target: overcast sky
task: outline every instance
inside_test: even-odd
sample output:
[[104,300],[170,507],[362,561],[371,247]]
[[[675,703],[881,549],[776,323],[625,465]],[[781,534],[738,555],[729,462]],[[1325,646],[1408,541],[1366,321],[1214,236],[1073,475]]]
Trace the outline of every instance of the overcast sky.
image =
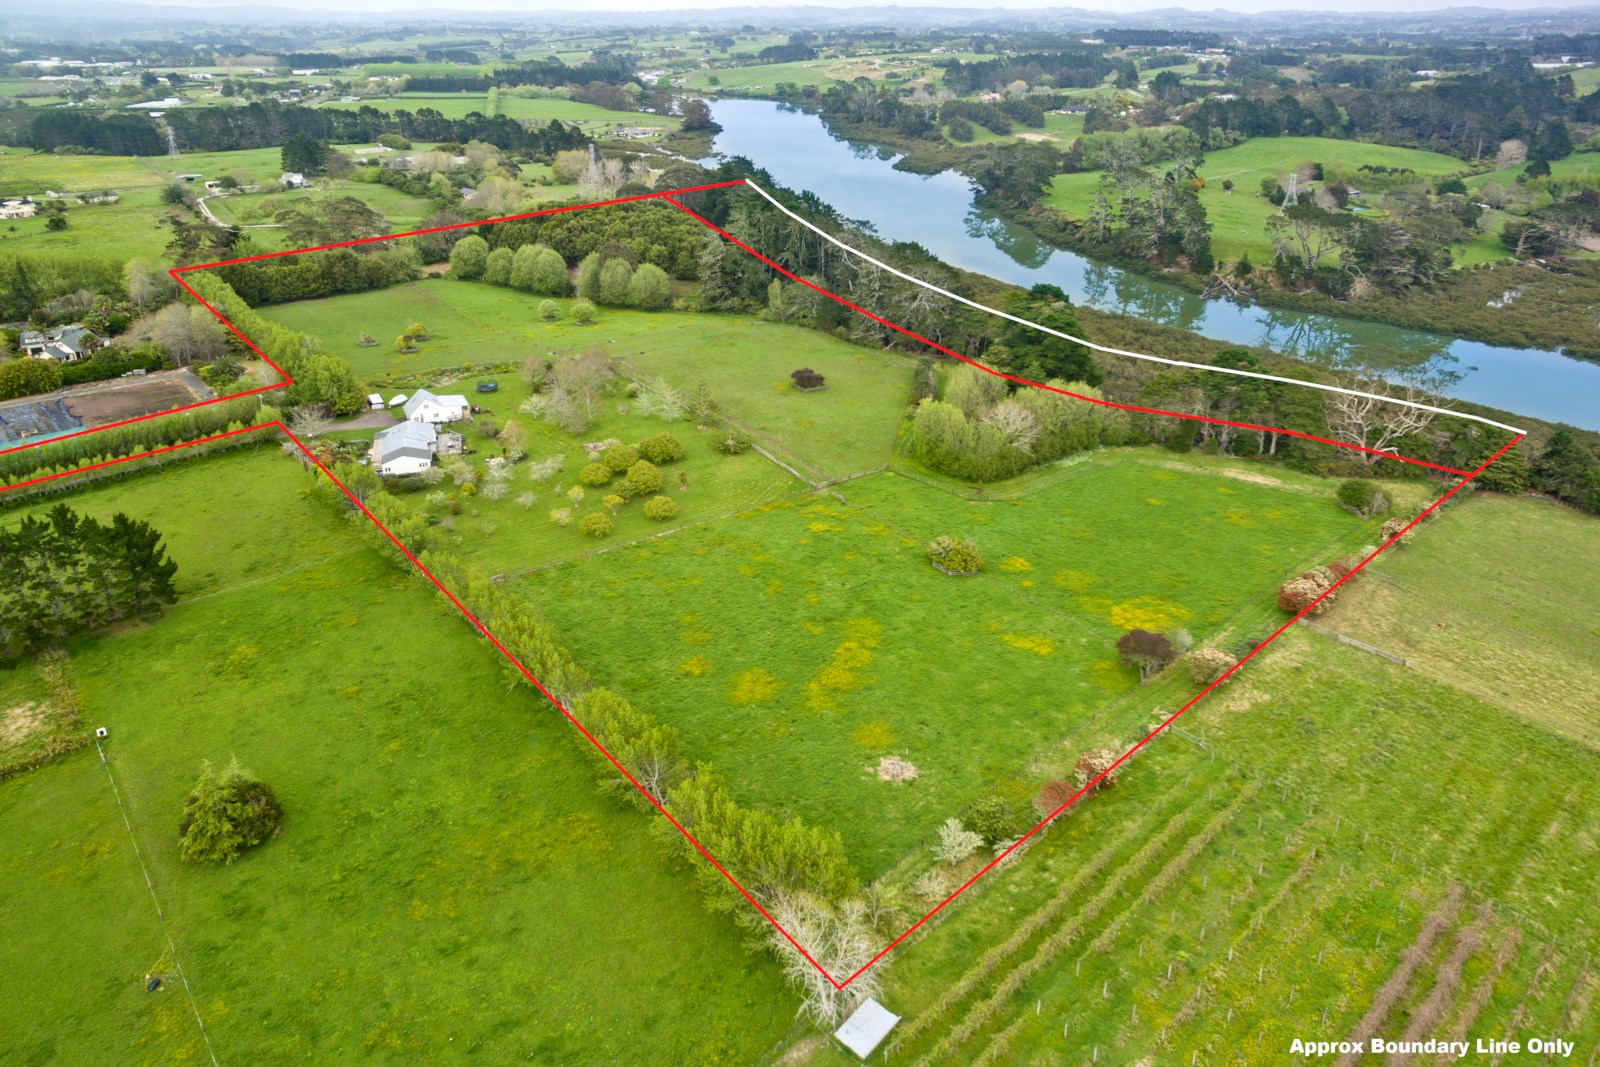
[[[1509,10],[1600,7],[1600,0],[1372,0],[1200,0],[1090,0],[1081,4],[1051,4],[1033,0],[911,0],[900,7],[1009,8],[1033,9],[1064,7],[1112,14],[1176,8],[1246,12],[1302,10],[1320,12],[1387,12],[1436,10],[1449,7]],[[311,10],[376,13],[422,11],[446,19],[452,10],[465,14],[479,12],[583,11],[588,10],[652,12],[755,7],[799,7],[793,0],[573,0],[328,0],[158,0],[165,6],[190,6],[214,11],[232,6],[268,6]],[[896,5],[848,0],[807,0],[806,7],[883,8],[888,16]]]

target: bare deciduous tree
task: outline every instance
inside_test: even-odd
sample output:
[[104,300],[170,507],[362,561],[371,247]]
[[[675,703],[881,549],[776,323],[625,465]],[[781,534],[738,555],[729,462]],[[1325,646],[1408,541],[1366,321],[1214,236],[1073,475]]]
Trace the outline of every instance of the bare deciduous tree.
[[1033,412],[1014,399],[1007,399],[989,408],[984,414],[981,421],[994,425],[1004,434],[1008,445],[1030,455],[1040,433],[1039,423]]
[[289,423],[291,431],[297,436],[308,439],[316,438],[329,429],[333,422],[326,405],[317,403],[298,405],[290,414]]
[[1426,431],[1438,416],[1436,412],[1410,405],[1417,403],[1442,404],[1441,394],[1460,380],[1461,373],[1448,368],[1448,356],[1410,367],[1394,369],[1383,375],[1374,365],[1360,365],[1339,377],[1338,383],[1342,388],[1368,395],[1356,395],[1352,392],[1332,392],[1325,395],[1325,408],[1330,431],[1336,439],[1371,451],[1361,453],[1362,460],[1369,465],[1377,463],[1380,453],[1396,454],[1396,443],[1407,436]]
[[809,961],[778,929],[771,932],[771,942],[783,965],[785,977],[802,993],[801,1013],[832,1029],[866,999],[880,994],[877,969],[866,971],[841,990],[812,963],[812,959],[840,982],[854,974],[874,957],[878,939],[867,919],[867,908],[860,899],[831,904],[807,893],[781,896],[769,908],[774,919],[812,957]]

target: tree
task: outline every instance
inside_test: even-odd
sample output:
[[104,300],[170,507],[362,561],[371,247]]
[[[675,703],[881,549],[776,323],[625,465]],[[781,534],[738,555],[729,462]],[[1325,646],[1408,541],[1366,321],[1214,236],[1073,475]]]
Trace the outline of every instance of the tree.
[[566,262],[560,253],[547,246],[537,245],[531,265],[528,288],[532,292],[549,296],[566,297],[571,289],[571,283]]
[[327,141],[321,141],[304,134],[293,134],[285,140],[280,153],[282,168],[285,172],[292,172],[310,175],[323,173],[327,168],[330,149]]
[[1530,480],[1532,487],[1567,502],[1581,504],[1593,510],[1594,504],[1585,502],[1595,500],[1600,491],[1600,463],[1571,431],[1563,428],[1555,431],[1547,442],[1545,449],[1531,465]]
[[644,503],[643,512],[647,518],[658,521],[666,521],[672,519],[677,513],[677,504],[669,497],[657,495]]
[[626,476],[628,484],[638,496],[659,492],[662,486],[662,477],[658,468],[647,460],[640,460],[628,468]]
[[1147,680],[1170,664],[1177,654],[1169,638],[1165,635],[1136,628],[1125,633],[1118,641],[1116,647],[1124,666],[1135,666],[1140,670],[1141,680]]
[[137,257],[125,263],[122,274],[124,288],[129,298],[142,313],[146,304],[166,299],[173,289],[170,277],[147,258]]
[[187,190],[183,183],[176,181],[172,181],[163,187],[159,195],[162,202],[169,205],[176,206],[184,204],[188,195]]
[[612,478],[613,472],[607,465],[601,462],[591,462],[583,467],[579,473],[579,479],[583,484],[596,487],[608,484]]
[[243,834],[238,824],[241,815],[229,792],[215,775],[208,761],[203,763],[199,779],[185,803],[179,827],[181,856],[190,862],[231,863],[243,846]]
[[282,819],[282,809],[270,787],[242,768],[236,758],[219,778],[214,774],[208,761],[202,764],[201,775],[194,789],[186,800],[179,827],[179,852],[184,859],[196,862],[231,863],[243,849],[258,845],[277,833]]
[[66,229],[68,225],[68,221],[65,215],[59,212],[49,216],[45,222],[45,229],[52,232]]
[[1075,777],[1080,787],[1094,783],[1093,788],[1097,791],[1102,788],[1109,788],[1115,786],[1120,772],[1116,754],[1106,748],[1096,748],[1083,753],[1074,764]]
[[489,251],[487,242],[480,236],[473,234],[459,239],[450,252],[449,258],[452,277],[464,280],[471,280],[481,278],[486,270]]
[[[817,894],[800,892],[780,894],[769,908],[776,924],[788,934],[788,938],[775,927],[769,928],[768,939],[782,963],[786,979],[802,993],[801,1012],[830,1031],[869,997],[881,996],[877,969],[858,974],[876,955],[881,938],[872,930],[865,902],[852,898],[833,905]],[[829,976],[856,976],[843,990]],[[805,947],[809,960],[795,948],[796,943]]]
[[558,321],[560,314],[560,307],[552,300],[547,299],[541,302],[538,306],[537,313],[540,320],[548,322]]
[[822,389],[825,384],[825,376],[809,368],[801,368],[792,372],[790,376],[796,388],[805,391],[814,391]]
[[941,826],[939,832],[939,842],[933,850],[938,860],[949,866],[956,866],[983,845],[983,839],[979,834],[965,828],[958,818],[949,818]]
[[680,106],[680,111],[682,115],[682,128],[686,131],[708,130],[715,126],[710,108],[704,100],[689,98],[684,100]]
[[[1034,327],[1006,320],[993,357],[1007,372],[1042,383],[1053,379],[1099,385],[1103,377],[1084,345],[1042,331]],[[1013,294],[1006,302],[1006,312],[1062,334],[1080,337],[1082,333],[1066,294],[1056,286],[1039,283],[1025,293]]]
[[4,400],[50,392],[61,387],[63,378],[61,369],[54,361],[23,357],[0,363],[0,400]]
[[1198,685],[1207,686],[1215,682],[1238,662],[1234,657],[1225,651],[1215,648],[1203,648],[1191,652],[1186,659],[1191,676]]
[[489,284],[504,286],[510,283],[513,267],[513,251],[507,248],[499,248],[490,252],[487,257],[483,276],[483,280]]
[[313,403],[298,405],[290,413],[289,426],[294,435],[303,439],[313,439],[328,431],[333,424],[326,405]]
[[1398,443],[1404,438],[1424,432],[1436,418],[1438,413],[1415,405],[1423,402],[1435,407],[1443,405],[1442,395],[1461,379],[1461,373],[1450,368],[1455,357],[1439,356],[1419,364],[1388,366],[1372,360],[1353,361],[1337,381],[1343,391],[1325,393],[1324,402],[1329,431],[1337,439],[1364,449],[1359,455],[1364,464],[1374,465],[1383,453],[1398,454]]
[[604,450],[599,457],[599,461],[610,471],[618,473],[624,473],[640,460],[640,451],[630,445],[618,444]]
[[1064,780],[1052,780],[1044,783],[1033,801],[1034,808],[1041,817],[1048,817],[1064,810],[1063,805],[1070,803],[1079,792],[1071,783]]
[[644,263],[636,271],[629,283],[625,300],[629,305],[648,310],[658,310],[666,306],[671,298],[670,279],[664,270],[652,263]]
[[614,524],[610,515],[604,512],[593,512],[583,517],[579,522],[579,528],[582,533],[598,538],[604,538],[610,536],[614,531]]
[[1389,504],[1388,498],[1371,479],[1348,479],[1340,483],[1335,495],[1340,505],[1362,518],[1368,518],[1388,508]]
[[619,257],[604,260],[599,273],[597,302],[603,305],[620,306],[628,302],[629,287],[633,277],[633,269],[628,260]]
[[592,301],[598,300],[600,295],[600,275],[602,264],[600,254],[591,252],[580,261],[578,271],[577,296]]
[[578,298],[571,304],[571,313],[573,321],[581,325],[588,325],[594,323],[596,316],[596,310],[594,304],[585,298]]
[[963,825],[979,835],[987,845],[993,846],[1016,838],[1027,828],[1017,807],[998,794],[989,793],[968,806],[961,814],[960,820]]
[[681,459],[685,453],[683,445],[672,434],[663,432],[645,439],[638,445],[638,454],[658,466]]
[[1278,607],[1295,615],[1310,609],[1309,614],[1321,614],[1330,607],[1337,594],[1332,588],[1336,580],[1326,568],[1314,568],[1283,584],[1278,591],[1277,597]]

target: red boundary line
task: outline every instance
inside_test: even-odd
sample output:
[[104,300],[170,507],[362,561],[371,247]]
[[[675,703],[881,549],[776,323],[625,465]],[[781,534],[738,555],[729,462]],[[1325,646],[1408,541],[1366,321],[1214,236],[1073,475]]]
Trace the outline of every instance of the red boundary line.
[[1119,409],[1280,433],[1375,454],[1462,476],[1461,480],[1358,563],[1351,571],[1269,635],[1224,673],[1150,731],[1112,763],[850,975],[840,980],[829,973],[761,904],[659,800],[655,798],[410,550],[279,420],[255,425],[0,487],[1,493],[266,429],[281,431],[523,677],[539,691],[640,793],[773,928],[837,989],[844,989],[1087,793],[1339,588],[1523,438],[1520,433],[1471,471],[1467,472],[1287,430],[1113,403],[998,372],[914,333],[789,272],[675,200],[674,195],[742,184],[727,182],[473,222],[214,263],[173,268],[168,273],[249,347],[284,377],[284,382],[0,452],[11,452],[292,385],[294,381],[214,307],[178,277],[186,271],[505,221],[655,198],[664,199],[778,272],[880,323],[952,357],[1011,381]]

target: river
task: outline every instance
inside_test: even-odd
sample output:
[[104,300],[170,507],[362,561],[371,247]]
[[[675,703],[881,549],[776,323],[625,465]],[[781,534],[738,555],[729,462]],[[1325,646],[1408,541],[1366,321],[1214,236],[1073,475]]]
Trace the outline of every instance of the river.
[[1059,286],[1076,303],[1185,329],[1227,343],[1261,346],[1325,364],[1354,349],[1378,345],[1422,359],[1441,353],[1454,357],[1463,376],[1452,395],[1507,411],[1600,431],[1600,365],[1537,349],[1515,349],[1334,316],[1240,305],[1224,299],[1204,299],[1185,289],[1045,245],[1031,233],[976,207],[971,181],[954,171],[927,176],[894,170],[895,153],[833,136],[816,116],[768,100],[709,100],[720,131],[713,144],[718,155],[745,156],[790,189],[810,191],[848,218],[869,222],[877,235],[888,240],[916,242],[948,264],[1022,286],[1046,282]]

